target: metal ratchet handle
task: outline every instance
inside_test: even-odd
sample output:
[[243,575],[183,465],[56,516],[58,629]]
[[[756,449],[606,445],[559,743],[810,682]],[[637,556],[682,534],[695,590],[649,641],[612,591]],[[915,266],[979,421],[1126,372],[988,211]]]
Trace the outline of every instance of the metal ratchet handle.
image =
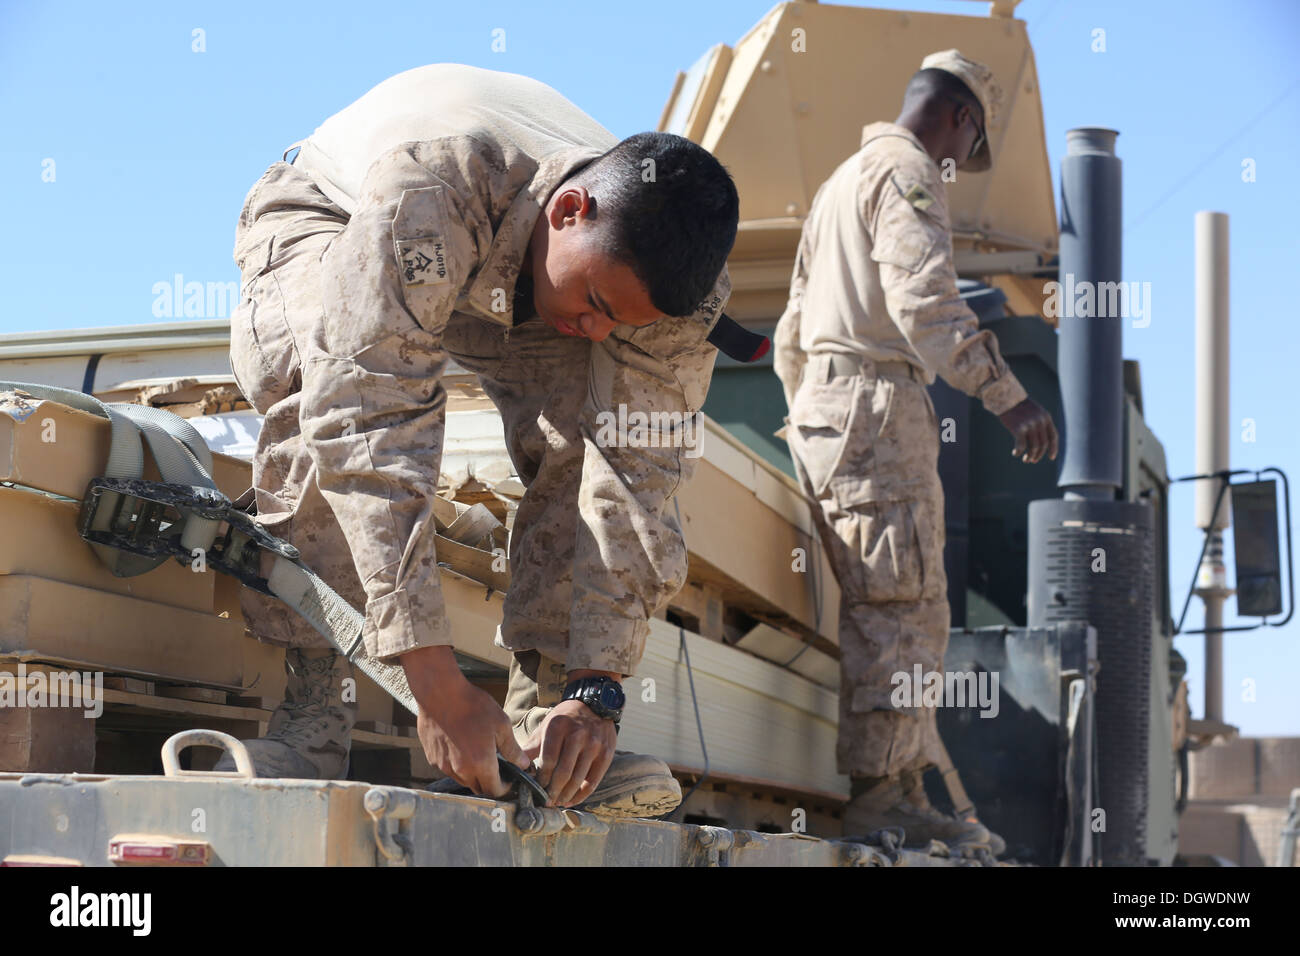
[[520,797],[526,792],[530,793],[537,806],[546,806],[549,801],[549,794],[532,775],[506,760],[502,755],[498,754],[498,765],[503,780],[514,781],[520,785]]

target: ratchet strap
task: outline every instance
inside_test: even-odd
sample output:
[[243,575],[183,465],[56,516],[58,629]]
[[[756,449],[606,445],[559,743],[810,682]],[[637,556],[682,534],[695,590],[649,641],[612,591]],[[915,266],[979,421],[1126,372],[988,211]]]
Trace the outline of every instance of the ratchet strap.
[[[65,405],[108,419],[112,427],[109,459],[103,477],[92,479],[82,499],[78,531],[115,576],[129,578],[157,567],[171,557],[199,571],[211,568],[236,577],[247,586],[281,600],[300,615],[363,672],[413,713],[419,714],[401,664],[377,661],[367,654],[362,638],[364,617],[299,560],[297,548],[273,536],[217,489],[212,476],[212,455],[201,435],[188,421],[164,410],[124,403],[105,404],[87,394],[39,384],[0,382],[0,390],[21,390],[35,398]],[[147,441],[163,481],[144,481],[143,440]],[[270,555],[270,573],[263,576],[263,555]]]

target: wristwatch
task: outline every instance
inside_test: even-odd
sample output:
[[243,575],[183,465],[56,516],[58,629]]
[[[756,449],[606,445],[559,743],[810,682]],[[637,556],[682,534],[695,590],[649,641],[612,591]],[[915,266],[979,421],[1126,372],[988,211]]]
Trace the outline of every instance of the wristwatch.
[[619,723],[625,703],[625,694],[620,684],[608,676],[590,676],[571,681],[565,686],[562,699],[567,700],[575,699],[583,702],[598,716]]

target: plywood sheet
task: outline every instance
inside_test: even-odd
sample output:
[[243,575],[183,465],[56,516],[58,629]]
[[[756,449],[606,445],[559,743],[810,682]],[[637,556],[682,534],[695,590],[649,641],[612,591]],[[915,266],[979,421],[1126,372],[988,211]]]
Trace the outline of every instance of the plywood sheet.
[[[836,772],[837,694],[801,676],[733,648],[687,632],[686,639],[711,768],[724,773],[783,783],[795,789],[847,794],[848,780]],[[653,621],[646,652],[636,674],[625,682],[628,698],[619,747],[658,755],[675,766],[702,767],[703,762],[686,666],[679,653],[680,630],[663,622]]]
[[34,658],[79,664],[102,670],[165,677],[177,681],[240,688],[243,678],[243,623],[239,621],[29,575],[4,575],[0,577],[0,655],[24,659]]

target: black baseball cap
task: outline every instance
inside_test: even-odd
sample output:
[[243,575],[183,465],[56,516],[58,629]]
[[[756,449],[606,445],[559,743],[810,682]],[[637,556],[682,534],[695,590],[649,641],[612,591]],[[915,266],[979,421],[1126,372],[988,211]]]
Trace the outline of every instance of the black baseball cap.
[[768,337],[749,330],[722,312],[707,338],[709,342],[731,358],[743,363],[752,363],[763,357],[770,350],[771,342]]

